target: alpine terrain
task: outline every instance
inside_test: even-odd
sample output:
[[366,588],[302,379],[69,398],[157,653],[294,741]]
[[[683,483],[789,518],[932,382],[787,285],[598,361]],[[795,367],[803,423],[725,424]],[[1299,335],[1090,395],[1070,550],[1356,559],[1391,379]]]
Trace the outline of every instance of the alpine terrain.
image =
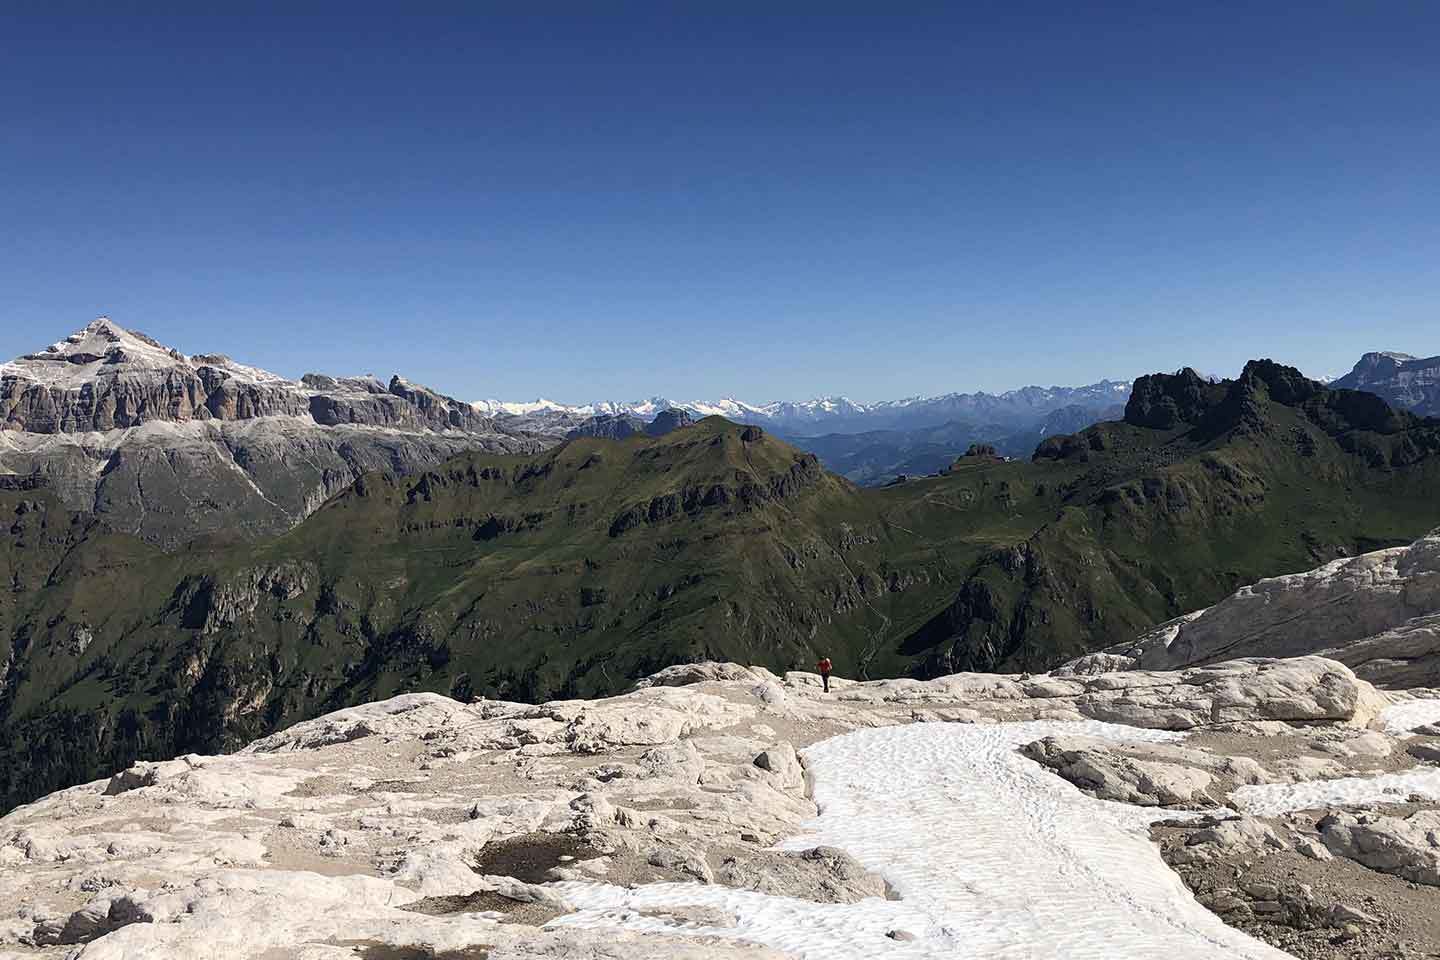
[[1212,609],[1223,623],[1260,613],[1245,659],[1206,659],[1206,666],[1155,671],[1089,656],[1046,675],[955,674],[930,680],[830,681],[827,694],[815,674],[716,661],[670,666],[615,697],[530,704],[410,692],[298,723],[232,753],[138,763],[0,817],[0,944],[15,958],[277,958],[552,958],[729,960],[1149,956],[1159,951],[1178,960],[1374,960],[1435,954],[1440,883],[1433,838],[1440,822],[1440,706],[1432,690],[1371,684],[1341,662],[1305,650],[1317,624],[1331,650],[1430,664],[1411,678],[1434,684],[1437,637],[1392,632],[1438,596],[1440,531],[1420,542],[1243,589]]
[[778,671],[814,662],[822,651],[862,677],[943,675],[965,670],[1044,670],[1221,599],[1245,583],[1380,547],[1407,543],[1440,523],[1440,421],[1418,419],[1366,393],[1331,390],[1271,361],[1253,361],[1236,381],[1211,382],[1190,371],[1141,378],[1121,420],[1042,442],[1031,461],[1009,463],[981,445],[936,476],[873,490],[857,487],[762,429],[712,417],[658,436],[582,437],[528,456],[473,451],[410,475],[388,470],[365,473],[292,531],[261,543],[203,544],[170,554],[64,502],[41,478],[13,478],[0,488],[0,514],[10,519],[0,549],[0,710],[0,794],[11,804],[121,768],[136,758],[225,750],[329,710],[416,690],[524,701],[609,694],[668,664],[707,659],[756,663]]
[[672,402],[660,397],[632,403],[604,402],[580,405],[565,405],[542,399],[530,403],[476,402],[476,408],[514,429],[542,433],[595,435],[608,422],[623,419],[638,423],[653,420],[668,410],[677,410],[694,419],[716,415],[737,423],[762,426],[800,448],[816,454],[828,469],[864,485],[880,484],[902,476],[935,474],[974,443],[988,443],[1008,455],[1028,456],[1038,441],[1048,435],[1073,432],[1100,421],[1121,417],[1131,382],[1106,380],[1083,387],[1027,387],[998,394],[962,392],[861,405],[841,395],[800,402],[783,401],[755,405],[728,397],[718,401]]

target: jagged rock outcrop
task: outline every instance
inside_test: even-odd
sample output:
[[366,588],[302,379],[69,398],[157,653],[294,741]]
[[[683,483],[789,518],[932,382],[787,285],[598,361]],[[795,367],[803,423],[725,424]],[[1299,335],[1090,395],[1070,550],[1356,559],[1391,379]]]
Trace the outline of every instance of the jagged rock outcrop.
[[1125,421],[1134,425],[1159,429],[1171,429],[1181,424],[1198,422],[1223,394],[1223,387],[1202,378],[1192,369],[1187,367],[1173,375],[1157,374],[1145,376],[1136,380],[1125,409]]
[[1165,743],[1122,745],[1080,736],[1050,736],[1022,747],[1022,753],[1097,798],[1142,806],[1214,806],[1221,802],[1211,792],[1218,777],[1244,784],[1268,783],[1270,777],[1260,764],[1248,758],[1219,757],[1210,753]]
[[168,547],[211,534],[249,538],[285,531],[368,469],[407,473],[472,449],[506,452],[533,452],[554,441],[506,429],[471,406],[394,377],[387,385],[370,377],[336,378],[314,373],[294,382],[215,354],[187,356],[103,317],[46,350],[0,365],[0,472],[42,478],[72,509],[92,511],[116,528]]

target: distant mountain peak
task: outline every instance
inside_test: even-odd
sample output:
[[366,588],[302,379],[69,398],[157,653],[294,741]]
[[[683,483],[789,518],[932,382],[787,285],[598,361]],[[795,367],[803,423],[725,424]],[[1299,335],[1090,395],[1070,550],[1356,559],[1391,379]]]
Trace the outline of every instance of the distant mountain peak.
[[1364,354],[1351,371],[1331,384],[1334,388],[1364,391],[1379,396],[1392,406],[1424,416],[1440,416],[1440,355],[1424,358],[1397,351],[1372,351]]

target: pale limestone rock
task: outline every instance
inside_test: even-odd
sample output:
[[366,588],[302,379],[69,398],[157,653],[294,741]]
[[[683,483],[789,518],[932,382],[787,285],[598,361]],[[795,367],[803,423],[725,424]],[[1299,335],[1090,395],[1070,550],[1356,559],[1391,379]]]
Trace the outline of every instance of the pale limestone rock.
[[[303,944],[322,960],[329,944],[344,942],[441,951],[485,947],[491,957],[774,958],[770,951],[668,934],[602,935],[478,921],[467,924],[402,909],[421,899],[486,895],[567,910],[539,880],[559,877],[625,883],[677,876],[826,901],[884,895],[883,882],[828,851],[794,855],[765,848],[799,834],[817,810],[806,794],[798,737],[913,721],[991,723],[1033,719],[1125,716],[1149,728],[1291,730],[1286,720],[1306,722],[1337,743],[1336,724],[1365,723],[1369,687],[1335,661],[1306,658],[1290,662],[1246,661],[1181,672],[1112,673],[1061,678],[964,674],[927,681],[833,682],[834,695],[824,697],[813,674],[792,674],[783,681],[763,669],[717,668],[695,686],[650,685],[618,698],[533,705],[486,701],[467,705],[431,694],[406,695],[300,723],[234,754],[142,765],[108,796],[109,780],[73,788],[16,810],[0,821],[0,901],[50,907],[24,916],[16,934],[60,937],[74,917],[74,935],[96,933],[77,960],[146,956],[267,960]],[[1258,783],[1266,772],[1173,743],[1103,754],[1105,762],[1145,773],[1128,782],[1140,797],[1203,799],[1202,776]],[[1266,848],[1266,836],[1227,821],[1211,828],[1218,841]],[[100,934],[100,900],[111,899],[103,922],[116,928]],[[107,886],[84,886],[102,873]]]
[[1440,676],[1440,530],[1410,545],[1337,560],[1308,572],[1266,579],[1245,587],[1211,607],[1155,628],[1135,641],[1083,657],[1056,671],[1056,675],[1084,674],[1106,669],[1173,669],[1250,657],[1324,656],[1349,665],[1360,678],[1385,687],[1401,688],[1437,685]]
[[1246,850],[1258,852],[1288,849],[1288,845],[1273,828],[1257,818],[1242,816],[1219,821],[1192,834],[1187,841],[1189,846],[1212,845],[1224,850]]
[[804,782],[804,770],[792,744],[783,741],[772,746],[754,758],[754,766],[773,774],[783,789],[802,789]]
[[1329,814],[1319,824],[1323,842],[1333,854],[1354,860],[1372,869],[1396,875],[1415,883],[1440,887],[1440,811],[1424,810],[1405,818],[1341,812]]
[[1140,758],[1082,743],[1073,743],[1061,738],[1048,737],[1024,746],[1020,752],[1045,766],[1086,792],[1098,798],[1143,806],[1186,806],[1202,802],[1213,805],[1206,793],[1214,779],[1207,771],[1179,764]]
[[754,681],[762,678],[751,669],[729,662],[706,661],[697,663],[679,664],[668,667],[635,683],[636,689],[660,686],[682,686],[704,682],[725,681]]

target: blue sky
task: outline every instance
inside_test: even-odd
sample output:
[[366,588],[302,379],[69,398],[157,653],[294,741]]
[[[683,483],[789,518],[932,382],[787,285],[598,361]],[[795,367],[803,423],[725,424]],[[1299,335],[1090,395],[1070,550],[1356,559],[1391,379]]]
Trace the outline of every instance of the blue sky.
[[1272,356],[1313,373],[1342,373],[1368,348],[1440,354],[1440,60],[1440,6],[1424,2],[1143,4],[1008,3],[228,4],[66,4],[8,4],[0,26],[0,357],[39,348],[102,313],[189,352],[221,351],[283,373],[398,372],[467,399],[709,397],[728,393],[755,400],[843,393],[858,399],[1093,380],[1185,366],[1231,374],[1250,356]]

